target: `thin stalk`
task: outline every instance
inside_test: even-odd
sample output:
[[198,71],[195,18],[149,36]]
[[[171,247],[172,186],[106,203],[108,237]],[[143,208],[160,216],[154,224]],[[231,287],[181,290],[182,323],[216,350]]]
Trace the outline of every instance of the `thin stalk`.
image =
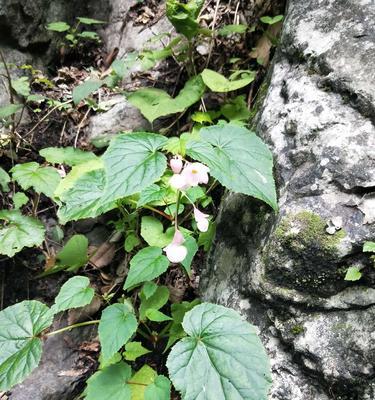
[[145,332],[140,328],[138,326],[137,332],[146,339],[150,341],[152,343],[154,342],[153,338]]
[[90,325],[99,324],[100,320],[94,320],[90,321],[87,321],[75,324],[59,329],[58,330],[47,333],[45,336],[51,336],[62,333],[63,332],[68,331],[75,328],[86,326]]
[[175,228],[177,231],[178,227],[178,213],[179,207],[181,196],[181,192],[182,191],[178,190],[176,203],[176,207],[175,218],[174,217],[175,223]]
[[[166,218],[170,221],[174,218],[168,215],[162,211],[155,208],[151,206],[145,205],[142,206],[142,207],[150,210]],[[130,199],[128,199],[131,203],[136,204],[137,204],[137,201]]]

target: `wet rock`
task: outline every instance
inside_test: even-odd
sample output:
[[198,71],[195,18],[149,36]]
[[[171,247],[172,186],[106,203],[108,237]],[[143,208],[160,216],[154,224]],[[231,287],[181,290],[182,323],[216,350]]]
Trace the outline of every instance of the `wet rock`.
[[[276,215],[256,200],[232,193],[224,199],[219,217],[216,241],[201,279],[201,290],[204,297],[239,309],[258,327],[271,359],[274,383],[270,395],[271,400],[313,400],[318,399],[369,400],[374,398],[375,341],[373,336],[375,295],[373,264],[368,254],[362,252],[363,242],[375,239],[375,225],[373,220],[375,175],[374,77],[375,45],[374,27],[375,9],[368,0],[343,2],[338,0],[302,2],[290,0],[280,45],[275,57],[263,105],[254,124],[256,131],[268,144],[274,155],[280,210]],[[353,265],[361,266],[362,278],[355,282],[344,281],[346,270]]]

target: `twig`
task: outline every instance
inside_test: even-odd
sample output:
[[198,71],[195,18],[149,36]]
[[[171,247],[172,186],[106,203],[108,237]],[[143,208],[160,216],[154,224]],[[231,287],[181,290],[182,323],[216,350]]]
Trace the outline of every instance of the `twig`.
[[76,136],[74,142],[74,146],[76,149],[77,145],[79,134],[83,125],[83,124],[87,117],[91,109],[90,107],[89,107],[79,124],[77,130]]
[[217,19],[218,11],[220,3],[220,0],[217,0],[216,3],[214,14],[213,23],[212,21],[212,26],[211,31],[212,29],[212,34],[210,42],[210,47],[208,56],[206,62],[205,67],[207,68],[209,64],[211,58],[214,45],[216,37],[215,32],[215,28]]

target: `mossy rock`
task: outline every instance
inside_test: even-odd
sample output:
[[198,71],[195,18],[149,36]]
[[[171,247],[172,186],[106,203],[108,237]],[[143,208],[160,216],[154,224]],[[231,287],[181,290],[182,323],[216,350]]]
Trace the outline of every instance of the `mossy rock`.
[[267,278],[275,281],[278,285],[317,295],[327,296],[336,293],[344,287],[345,283],[340,272],[340,260],[338,247],[341,241],[346,235],[345,231],[341,230],[332,235],[326,233],[326,221],[318,215],[308,211],[303,211],[295,214],[290,213],[283,218],[274,232],[273,237],[265,250],[263,257]]

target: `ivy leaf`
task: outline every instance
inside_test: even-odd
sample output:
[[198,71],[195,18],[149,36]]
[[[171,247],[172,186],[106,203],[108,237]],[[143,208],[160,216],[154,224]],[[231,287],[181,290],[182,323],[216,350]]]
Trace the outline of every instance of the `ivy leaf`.
[[356,281],[360,280],[362,276],[362,272],[360,271],[358,267],[354,266],[347,268],[346,274],[344,279],[347,281]]
[[124,285],[124,290],[128,290],[128,289],[147,281],[149,281],[163,274],[167,270],[169,265],[169,261],[166,256],[163,255],[161,249],[157,247],[146,247],[138,252],[130,261],[130,267],[129,272]]
[[18,164],[11,169],[13,179],[21,186],[23,190],[27,190],[31,187],[38,193],[42,193],[51,198],[53,197],[54,192],[59,184],[61,179],[59,174],[55,168],[49,167],[41,167],[38,163],[34,162],[29,162],[22,164]]
[[132,372],[130,366],[123,362],[114,364],[96,372],[87,381],[87,387],[85,400],[112,400],[116,399],[127,400],[131,400],[131,387],[127,382],[130,380]]
[[129,95],[128,99],[134,106],[138,108],[145,117],[148,120],[152,123],[157,118],[184,111],[193,104],[200,100],[201,96],[204,94],[205,86],[200,75],[191,78],[176,97],[172,98],[169,94],[162,90],[153,88],[143,89],[137,91]]
[[137,320],[127,304],[121,304],[117,303],[109,306],[103,310],[101,319],[99,325],[99,337],[102,348],[103,359],[110,359],[133,335],[137,329]]
[[140,296],[141,302],[139,310],[139,318],[142,322],[146,320],[146,313],[148,309],[153,309],[158,310],[164,306],[168,302],[169,296],[169,289],[165,286],[158,286],[154,293],[147,299],[141,290]]
[[69,30],[70,29],[70,25],[69,25],[65,22],[59,21],[61,22],[53,22],[48,24],[46,28],[47,30],[59,32],[64,32]]
[[209,69],[205,69],[202,73],[202,78],[205,84],[214,92],[227,92],[237,90],[248,85],[250,83],[255,79],[255,73],[249,73],[243,74],[243,77],[237,80],[232,81],[228,79],[222,75],[214,71]]
[[90,79],[77,86],[73,89],[72,95],[73,101],[76,106],[81,101],[85,99],[91,94],[96,91],[103,85],[103,81],[92,79]]
[[73,166],[78,165],[91,160],[97,159],[97,156],[91,152],[84,151],[73,147],[57,148],[59,147],[48,147],[50,148],[45,148],[39,151],[39,154],[43,157],[50,163],[60,164],[64,164],[69,166]]
[[25,247],[32,247],[41,245],[44,239],[45,230],[43,224],[38,220],[32,217],[24,216],[17,210],[0,210],[0,219],[6,222],[0,229],[0,254],[4,254],[9,257],[13,257],[17,253]]
[[7,172],[1,167],[0,168],[0,186],[3,192],[5,193],[9,192],[9,188],[8,185],[10,181],[10,178]]
[[14,114],[22,108],[24,106],[21,104],[11,104],[1,107],[0,108],[0,119],[4,119]]
[[151,351],[142,346],[142,342],[130,342],[125,345],[125,349],[124,356],[127,361],[134,361],[138,358],[142,356],[151,352]]
[[105,168],[107,183],[102,201],[106,203],[140,192],[147,187],[159,179],[165,171],[167,165],[165,156],[158,150],[162,148],[168,139],[160,135],[146,132],[139,132],[130,134],[122,134],[118,135],[112,140],[110,145],[103,156]]
[[273,209],[277,210],[277,203],[275,185],[272,172],[273,164],[272,154],[262,140],[252,132],[243,127],[230,124],[225,124],[204,128],[200,130],[201,141],[192,141],[188,143],[187,154],[193,158],[198,160],[209,166],[211,174],[224,186],[233,191],[249,195],[259,199],[270,205]]
[[24,301],[0,311],[0,391],[8,391],[11,387],[25,379],[39,363],[42,352],[42,340],[37,336],[52,324],[53,315],[47,306],[37,301]]
[[146,387],[144,394],[144,400],[170,400],[171,396],[171,384],[168,378],[162,375],[158,375],[155,379],[153,383]]
[[364,243],[363,248],[363,252],[375,252],[375,242],[368,241]]
[[14,207],[17,211],[19,209],[26,204],[29,200],[27,196],[22,192],[17,192],[13,195],[12,199],[14,206]]
[[75,271],[79,268],[85,265],[88,261],[88,240],[85,236],[80,234],[76,234],[71,237],[64,246],[62,250],[57,253],[56,258],[61,266],[67,267],[71,271]]
[[208,392],[210,398],[217,400],[230,400],[234,399],[253,400],[266,400],[271,381],[270,368],[268,358],[260,340],[256,334],[255,328],[241,318],[239,314],[233,310],[217,305],[204,303],[195,307],[184,316],[183,327],[188,336],[184,338],[173,347],[167,361],[169,375],[175,387],[181,394],[183,400],[204,398]]
[[90,282],[88,278],[83,276],[74,276],[65,282],[55,300],[55,304],[53,309],[55,313],[67,310],[73,308],[77,308],[85,306],[91,302],[94,296],[95,292],[90,286]]
[[72,220],[95,217],[104,213],[116,207],[116,203],[113,201],[103,202],[103,195],[106,182],[105,177],[105,173],[103,169],[97,169],[87,172],[80,176],[68,190],[61,193],[60,198],[63,203],[58,212],[59,218],[62,224]]
[[164,233],[162,224],[157,218],[150,216],[144,216],[141,220],[141,236],[150,246],[154,246],[162,248],[168,245],[172,241],[174,233],[174,229],[168,231]]

